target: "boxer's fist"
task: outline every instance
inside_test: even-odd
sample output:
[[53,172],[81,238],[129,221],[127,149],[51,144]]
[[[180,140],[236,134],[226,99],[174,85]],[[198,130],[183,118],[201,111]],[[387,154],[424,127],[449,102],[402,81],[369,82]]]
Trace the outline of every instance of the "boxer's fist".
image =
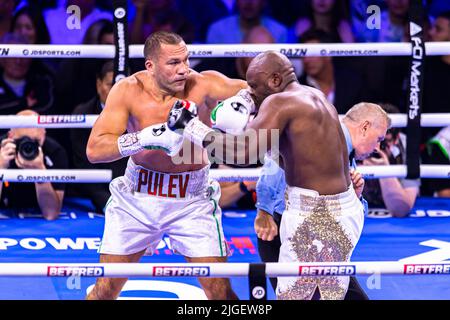
[[180,135],[168,129],[166,123],[160,123],[145,128],[138,132],[128,133],[119,137],[118,144],[119,151],[122,156],[129,156],[137,153],[145,149],[150,150],[163,150],[170,156],[176,155],[182,147],[183,143],[183,136]]
[[177,154],[181,149],[183,144],[183,137],[180,135],[170,130],[165,123],[147,127],[138,133],[140,143],[142,147],[148,150],[155,150],[160,149],[165,151],[169,156],[173,156]]
[[242,89],[238,94],[227,99],[221,102],[215,107],[211,113],[211,120],[213,128],[226,132],[234,134],[239,134],[244,130],[249,120],[249,115],[255,111],[255,105],[247,89]]
[[167,123],[169,128],[173,131],[180,130],[184,129],[189,122],[197,116],[197,109],[195,103],[187,100],[177,100],[173,105],[169,113],[168,119]]
[[200,146],[203,146],[203,142],[205,138],[208,133],[213,132],[213,130],[201,122],[196,115],[196,108],[194,103],[186,100],[179,100],[174,103],[170,111],[167,122],[169,128],[174,131],[182,132],[183,136],[192,142]]

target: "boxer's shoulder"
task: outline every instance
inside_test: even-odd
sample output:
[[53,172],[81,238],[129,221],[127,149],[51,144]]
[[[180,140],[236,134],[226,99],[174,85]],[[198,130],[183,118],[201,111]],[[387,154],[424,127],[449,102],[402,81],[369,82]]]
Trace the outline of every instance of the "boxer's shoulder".
[[116,82],[112,88],[116,93],[129,94],[135,94],[139,89],[141,92],[144,86],[143,80],[143,74],[140,72],[134,74],[124,78],[117,82]]

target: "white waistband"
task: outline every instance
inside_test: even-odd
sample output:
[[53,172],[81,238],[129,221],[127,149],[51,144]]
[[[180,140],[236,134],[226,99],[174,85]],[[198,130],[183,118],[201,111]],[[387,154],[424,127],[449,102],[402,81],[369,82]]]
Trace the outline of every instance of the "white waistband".
[[175,173],[167,172],[162,172],[153,170],[137,165],[130,157],[128,161],[124,176],[125,179],[131,190],[143,194],[148,194],[149,196],[153,196],[171,199],[183,199],[196,197],[203,194],[207,188],[209,177],[209,165],[199,170]]
[[293,209],[307,212],[320,205],[326,205],[330,209],[337,212],[341,210],[345,210],[352,207],[357,203],[359,206],[359,201],[351,184],[345,192],[332,195],[320,195],[317,191],[313,190],[296,187],[286,186],[286,207]]

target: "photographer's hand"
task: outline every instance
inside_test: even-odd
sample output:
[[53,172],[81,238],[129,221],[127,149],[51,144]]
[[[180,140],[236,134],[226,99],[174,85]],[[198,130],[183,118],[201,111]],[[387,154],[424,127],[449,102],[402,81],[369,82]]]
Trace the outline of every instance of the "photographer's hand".
[[16,154],[16,146],[13,139],[7,138],[3,140],[2,140],[0,144],[0,169],[5,169],[9,168],[10,161],[14,159]]
[[368,158],[363,160],[363,165],[388,165],[390,164],[388,156],[385,151],[382,150],[378,148],[376,150],[380,157],[381,158],[372,157],[372,156]]
[[44,157],[43,152],[41,147],[39,147],[39,153],[37,157],[35,159],[31,160],[26,160],[18,153],[15,158],[16,166],[22,169],[46,169],[44,162]]

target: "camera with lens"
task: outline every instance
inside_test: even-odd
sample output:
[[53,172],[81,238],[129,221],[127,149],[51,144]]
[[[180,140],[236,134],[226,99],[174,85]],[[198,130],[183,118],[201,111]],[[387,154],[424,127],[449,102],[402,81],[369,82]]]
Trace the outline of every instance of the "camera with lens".
[[39,144],[37,140],[29,137],[28,136],[24,136],[20,138],[15,140],[16,148],[16,153],[21,155],[20,156],[24,159],[30,161],[35,159],[39,154]]

